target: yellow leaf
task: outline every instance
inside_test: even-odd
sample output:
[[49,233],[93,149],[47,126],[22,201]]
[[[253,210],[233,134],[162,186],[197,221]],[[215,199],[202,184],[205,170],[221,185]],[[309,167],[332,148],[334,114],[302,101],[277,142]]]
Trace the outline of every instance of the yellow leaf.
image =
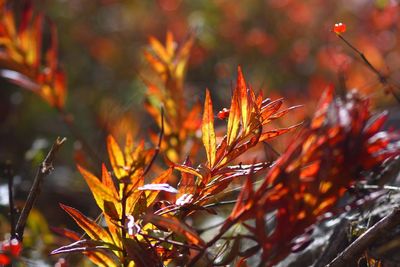
[[118,179],[124,178],[128,173],[126,169],[124,156],[122,152],[120,147],[116,141],[113,136],[109,135],[107,139],[107,146],[110,162],[112,166],[113,170],[115,174]]
[[96,266],[101,267],[117,267],[121,265],[117,263],[116,264],[113,258],[104,253],[100,252],[83,252]]
[[240,109],[238,101],[238,91],[235,89],[232,97],[229,115],[228,119],[227,134],[227,142],[228,146],[230,146],[236,138],[238,134],[240,125]]
[[170,58],[167,51],[163,45],[155,38],[154,37],[150,37],[149,40],[150,45],[156,55],[165,63],[169,63],[170,59]]
[[97,204],[102,211],[104,211],[104,201],[112,201],[110,202],[119,201],[113,196],[113,192],[111,188],[109,188],[102,183],[98,178],[88,171],[86,170],[82,167],[78,165],[77,167],[80,173],[81,173],[89,187],[94,197]]
[[60,204],[61,208],[67,212],[75,221],[86,233],[90,238],[94,240],[101,241],[113,244],[113,241],[111,237],[107,231],[96,223],[96,222],[82,214],[82,213],[75,209],[66,205]]
[[206,150],[208,165],[210,169],[214,166],[215,162],[216,154],[216,137],[214,127],[214,118],[212,101],[210,95],[208,88],[206,91],[206,97],[204,107],[203,119],[202,124],[202,140]]
[[239,93],[240,98],[239,98],[241,110],[242,124],[243,122],[243,129],[245,129],[246,131],[250,118],[251,107],[249,101],[246,84],[243,75],[243,74],[241,69],[239,65],[238,70],[237,85],[237,89]]

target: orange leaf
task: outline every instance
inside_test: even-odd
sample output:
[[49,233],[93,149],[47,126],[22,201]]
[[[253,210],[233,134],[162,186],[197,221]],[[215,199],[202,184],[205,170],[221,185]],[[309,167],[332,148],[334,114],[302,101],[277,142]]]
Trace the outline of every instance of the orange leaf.
[[113,190],[104,185],[98,178],[88,171],[86,170],[82,167],[78,165],[77,167],[80,173],[81,173],[89,187],[94,197],[97,204],[103,212],[104,210],[104,201],[108,201],[113,202],[118,200],[113,196]]
[[208,164],[209,168],[213,167],[215,163],[216,153],[216,137],[214,127],[214,118],[212,101],[210,95],[208,88],[206,91],[206,97],[204,107],[204,109],[202,127],[202,140],[205,147],[207,156]]
[[235,89],[233,93],[228,120],[227,133],[227,142],[228,146],[230,146],[236,138],[238,134],[240,125],[240,118],[241,114],[240,113],[240,109],[238,101],[239,96],[238,95],[238,91]]
[[115,267],[120,266],[120,263],[115,263],[115,260],[110,256],[102,252],[101,252],[95,251],[97,252],[83,252],[96,266],[101,267]]
[[286,128],[278,129],[273,130],[262,133],[260,138],[259,141],[260,142],[267,140],[272,138],[286,133],[296,129],[297,128],[303,124],[301,123],[299,123],[297,124]]
[[166,51],[168,55],[171,59],[174,54],[176,48],[176,44],[174,40],[173,34],[169,31],[167,31],[166,38]]
[[239,101],[241,109],[241,114],[243,126],[243,129],[247,129],[248,124],[250,119],[251,106],[249,102],[249,98],[247,89],[246,85],[241,68],[239,65],[238,70],[237,85],[237,89],[235,89],[239,91],[239,97],[240,95]]
[[229,217],[232,221],[236,219],[242,214],[245,209],[251,207],[252,200],[253,196],[253,187],[251,179],[251,174],[250,174],[246,177],[246,181],[245,184],[240,193],[238,197],[235,205]]
[[70,230],[65,228],[51,227],[51,230],[57,234],[67,238],[73,241],[77,241],[81,239],[80,235],[74,231]]
[[150,45],[157,57],[163,61],[163,63],[169,63],[170,58],[167,51],[163,45],[155,38],[151,36],[149,39],[149,41]]
[[182,165],[174,165],[173,167],[178,170],[182,172],[192,174],[200,178],[200,179],[202,178],[202,174],[200,173],[196,170],[190,166]]
[[317,128],[321,126],[324,123],[327,111],[329,106],[333,99],[334,90],[333,86],[329,86],[323,93],[317,107],[317,110],[311,123],[311,128]]
[[125,164],[125,159],[120,147],[116,141],[113,136],[109,135],[107,138],[107,146],[110,162],[112,166],[114,172],[117,178],[120,179],[124,177],[128,174],[127,170],[123,169],[126,167]]
[[274,114],[281,107],[283,103],[283,99],[279,99],[271,102],[269,102],[265,105],[261,107],[261,112],[262,124],[264,124],[270,121],[270,116]]
[[108,171],[105,165],[106,164],[102,164],[102,182],[104,186],[108,188],[110,193],[116,198],[118,198],[118,193],[116,189],[113,181],[111,176]]
[[[196,183],[195,182],[195,178],[193,174],[185,173],[187,172],[182,172],[181,175],[181,179],[178,185],[178,193],[176,197],[176,199],[179,199],[182,195],[187,194],[194,194],[195,192]],[[191,167],[191,162],[189,158],[187,158],[184,163],[185,166]]]
[[102,241],[110,243],[113,243],[112,239],[108,232],[91,219],[87,217],[77,210],[73,208],[66,205],[60,204],[61,208],[67,212],[75,221],[87,234],[91,239],[96,240]]

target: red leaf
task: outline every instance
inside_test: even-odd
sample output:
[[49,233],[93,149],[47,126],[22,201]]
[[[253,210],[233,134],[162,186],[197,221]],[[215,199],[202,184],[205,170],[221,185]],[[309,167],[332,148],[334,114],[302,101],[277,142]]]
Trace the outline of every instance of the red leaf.
[[71,207],[61,204],[60,203],[61,208],[65,210],[75,221],[88,235],[91,238],[95,240],[101,240],[105,242],[111,243],[113,242],[111,237],[105,229],[104,229],[91,219],[90,219],[77,210]]

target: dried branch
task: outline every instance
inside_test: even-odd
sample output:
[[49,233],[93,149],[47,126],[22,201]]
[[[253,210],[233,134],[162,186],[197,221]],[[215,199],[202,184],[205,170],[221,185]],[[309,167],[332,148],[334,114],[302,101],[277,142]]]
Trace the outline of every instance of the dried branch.
[[378,239],[385,233],[400,223],[400,208],[396,208],[388,215],[383,218],[360,236],[342,252],[332,261],[326,266],[331,267],[347,266],[347,265],[355,260],[374,242]]
[[53,169],[52,163],[53,163],[55,156],[57,152],[66,140],[66,138],[62,138],[58,137],[44,160],[40,165],[38,169],[32,185],[27,199],[20,215],[17,223],[15,229],[16,236],[18,240],[23,241],[23,235],[27,219],[30,212],[40,192],[40,184],[44,177],[51,173]]

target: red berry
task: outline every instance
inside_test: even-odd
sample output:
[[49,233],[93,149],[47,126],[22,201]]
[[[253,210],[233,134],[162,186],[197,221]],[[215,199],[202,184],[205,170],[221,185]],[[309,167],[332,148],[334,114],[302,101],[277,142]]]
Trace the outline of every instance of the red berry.
[[223,108],[222,110],[218,112],[217,117],[222,120],[228,118],[230,110],[226,108]]
[[9,256],[4,254],[1,254],[0,252],[0,264],[1,266],[10,264],[11,262],[11,260]]
[[345,32],[346,30],[346,25],[342,23],[336,23],[333,28],[333,30],[336,34],[340,34]]

